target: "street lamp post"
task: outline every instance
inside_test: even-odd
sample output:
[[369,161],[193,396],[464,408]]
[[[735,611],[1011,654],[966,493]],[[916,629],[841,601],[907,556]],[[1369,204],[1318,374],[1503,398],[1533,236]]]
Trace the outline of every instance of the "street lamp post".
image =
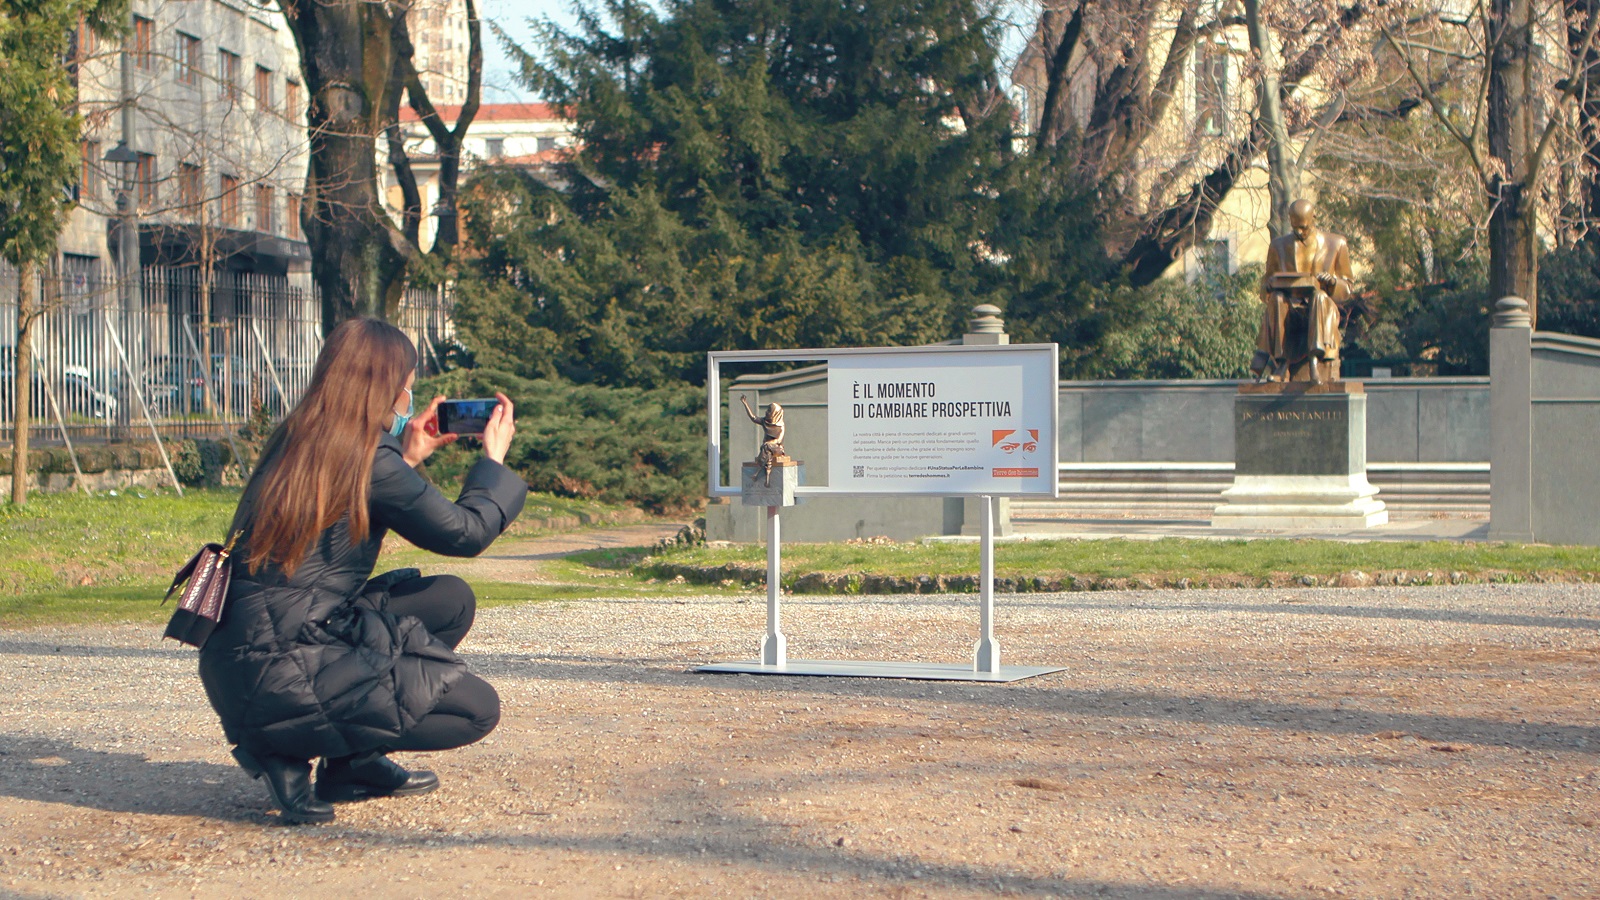
[[[118,294],[124,322],[134,321],[140,300],[138,288],[140,265],[136,215],[136,183],[138,175],[139,154],[131,150],[125,141],[121,141],[103,157],[107,163],[116,165],[121,176],[116,205],[119,223],[118,246]],[[119,397],[117,416],[119,426],[127,424],[131,409],[125,397]]]

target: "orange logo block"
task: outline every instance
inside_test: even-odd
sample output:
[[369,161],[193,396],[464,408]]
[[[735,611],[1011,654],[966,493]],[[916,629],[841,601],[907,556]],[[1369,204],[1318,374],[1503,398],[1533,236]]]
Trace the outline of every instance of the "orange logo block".
[[1024,434],[1019,434],[1017,429],[994,429],[992,433],[992,446],[996,447],[1009,454],[1021,449],[1025,453],[1031,453],[1037,450],[1039,433],[1038,429],[1027,429]]

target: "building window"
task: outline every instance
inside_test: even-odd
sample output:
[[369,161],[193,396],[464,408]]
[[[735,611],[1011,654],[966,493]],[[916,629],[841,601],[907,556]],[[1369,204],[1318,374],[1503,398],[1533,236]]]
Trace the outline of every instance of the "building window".
[[1229,239],[1201,240],[1194,249],[1199,277],[1216,278],[1230,274],[1232,270],[1232,259]]
[[239,97],[239,89],[238,80],[240,76],[241,56],[228,50],[219,48],[218,65],[219,91],[219,97],[236,101]]
[[300,195],[291,193],[286,196],[285,232],[289,238],[300,240],[304,238],[301,224],[302,206],[302,199]]
[[201,40],[197,37],[180,32],[177,36],[177,60],[178,66],[177,81],[187,85],[198,84],[201,65]]
[[139,159],[136,165],[136,173],[135,177],[139,204],[146,207],[153,207],[159,200],[158,182],[156,175],[156,158],[153,154],[139,153]]
[[81,158],[80,167],[80,178],[78,188],[78,198],[80,202],[98,197],[100,192],[98,165],[101,158],[100,143],[95,141],[82,141],[80,145]]
[[199,166],[182,162],[179,166],[177,177],[179,196],[179,204],[186,216],[193,216],[200,208],[202,201],[202,171]]
[[76,40],[73,55],[74,62],[79,64],[94,56],[98,49],[98,39],[94,32],[89,26],[86,20],[80,17],[76,33]]
[[275,225],[273,216],[274,208],[274,189],[267,185],[258,185],[255,189],[255,231],[270,234],[275,233]]
[[504,155],[504,139],[500,138],[490,138],[486,140],[486,148],[487,156],[491,159],[501,159]]
[[257,65],[255,69],[254,90],[257,108],[264,111],[273,109],[272,94],[272,79],[273,73],[270,69]]
[[1197,126],[1203,134],[1221,134],[1225,131],[1228,96],[1228,64],[1227,47],[1210,42],[1201,44],[1196,53],[1195,78],[1195,97]]
[[552,137],[541,137],[537,139],[537,149],[540,153],[555,149],[556,145],[556,139]]
[[219,181],[219,221],[222,226],[229,228],[237,228],[239,215],[239,193],[240,181],[238,177],[229,175],[221,175]]
[[154,40],[154,21],[146,17],[135,15],[132,39],[132,51],[136,65],[140,68],[153,71],[155,65],[153,50]]
[[293,80],[286,80],[285,91],[284,115],[292,120],[296,119],[301,113],[301,87],[299,83]]

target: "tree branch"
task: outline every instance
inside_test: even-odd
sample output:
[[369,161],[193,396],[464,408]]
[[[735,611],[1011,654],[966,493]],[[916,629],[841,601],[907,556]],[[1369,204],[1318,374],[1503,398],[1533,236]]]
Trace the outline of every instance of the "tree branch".
[[[1246,135],[1234,144],[1220,163],[1177,201],[1147,221],[1139,236],[1121,256],[1121,267],[1134,285],[1149,284],[1158,278],[1197,240],[1209,234],[1220,204],[1261,150],[1265,140],[1264,124],[1257,118]],[[1358,3],[1343,9],[1334,24],[1313,44],[1285,65],[1281,71],[1280,95],[1286,98],[1313,72],[1347,30],[1366,15],[1366,7]]]
[[1453,138],[1466,150],[1480,179],[1487,185],[1488,173],[1479,155],[1473,135],[1466,134],[1452,121],[1437,94],[1429,82],[1423,80],[1411,56],[1395,38],[1386,25],[1379,27],[1386,40],[1400,57],[1410,77],[1423,99],[1428,103],[1436,118]]
[[[1578,53],[1571,50],[1572,62],[1567,76],[1558,93],[1558,97],[1573,98],[1578,95],[1580,78],[1586,67],[1584,62],[1587,50],[1593,46],[1597,31],[1600,27],[1600,10],[1595,10],[1590,13],[1589,21],[1577,46]],[[1535,149],[1527,161],[1525,170],[1528,178],[1536,178],[1555,132],[1562,119],[1556,115],[1551,114]]]

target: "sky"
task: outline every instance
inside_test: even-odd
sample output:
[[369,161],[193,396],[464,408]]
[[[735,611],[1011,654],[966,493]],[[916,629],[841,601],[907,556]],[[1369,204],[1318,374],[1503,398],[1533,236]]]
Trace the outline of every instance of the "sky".
[[[575,21],[570,11],[572,0],[483,0],[481,7],[484,18],[497,24],[525,46],[532,40],[532,30],[528,27],[527,20],[549,18],[560,25],[571,27]],[[522,89],[512,78],[513,67],[498,41],[486,26],[484,30],[485,64],[483,102],[505,102],[534,99],[533,95]]]

